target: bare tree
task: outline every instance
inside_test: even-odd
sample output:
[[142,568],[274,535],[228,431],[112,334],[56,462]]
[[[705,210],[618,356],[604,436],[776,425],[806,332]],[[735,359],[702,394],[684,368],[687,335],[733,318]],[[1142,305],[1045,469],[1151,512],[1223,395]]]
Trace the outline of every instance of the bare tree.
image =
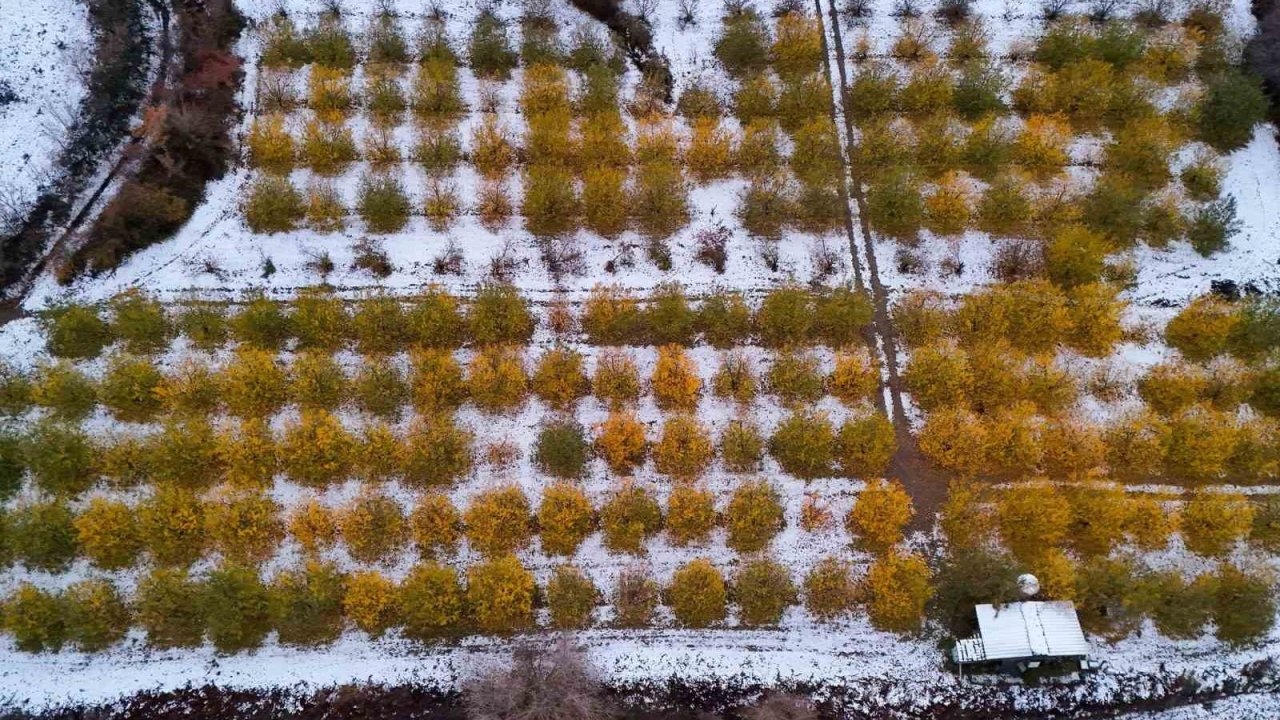
[[581,652],[566,639],[561,639],[550,650],[525,644],[514,651],[510,670],[493,672],[464,687],[464,698],[468,717],[472,720],[606,720],[617,716],[617,711],[605,695],[603,686]]

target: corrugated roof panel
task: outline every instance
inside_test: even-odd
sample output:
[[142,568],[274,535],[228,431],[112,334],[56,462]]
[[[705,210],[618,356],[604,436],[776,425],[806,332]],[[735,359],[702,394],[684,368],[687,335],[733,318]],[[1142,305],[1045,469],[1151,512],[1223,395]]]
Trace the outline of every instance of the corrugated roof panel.
[[987,659],[992,660],[1033,657],[1071,656],[1088,654],[1088,645],[1078,622],[1073,603],[1065,601],[1009,603],[999,608],[988,604],[975,607],[980,634]]

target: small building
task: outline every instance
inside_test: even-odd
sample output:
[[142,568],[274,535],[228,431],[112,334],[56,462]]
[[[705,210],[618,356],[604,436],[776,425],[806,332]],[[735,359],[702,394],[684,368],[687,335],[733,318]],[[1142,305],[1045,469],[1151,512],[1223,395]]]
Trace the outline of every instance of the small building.
[[975,607],[979,629],[978,636],[958,640],[951,654],[963,674],[964,665],[975,664],[995,665],[998,670],[1020,673],[1037,668],[1047,662],[1061,664],[1064,670],[1088,670],[1092,668],[1088,660],[1089,646],[1081,628],[1073,603],[1068,601],[1023,601],[1000,605],[984,604]]

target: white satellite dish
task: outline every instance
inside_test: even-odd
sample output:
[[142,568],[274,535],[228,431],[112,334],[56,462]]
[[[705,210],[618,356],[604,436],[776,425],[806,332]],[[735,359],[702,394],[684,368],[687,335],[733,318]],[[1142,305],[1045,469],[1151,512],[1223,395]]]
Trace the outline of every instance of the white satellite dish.
[[1028,573],[1020,575],[1017,579],[1019,589],[1023,596],[1028,597],[1036,595],[1040,590],[1040,582],[1033,574]]

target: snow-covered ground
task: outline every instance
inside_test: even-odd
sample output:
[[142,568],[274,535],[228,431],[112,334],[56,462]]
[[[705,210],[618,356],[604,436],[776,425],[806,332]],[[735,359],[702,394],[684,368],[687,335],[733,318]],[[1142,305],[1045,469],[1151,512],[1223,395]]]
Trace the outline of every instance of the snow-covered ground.
[[[818,238],[791,232],[782,246],[782,272],[766,272],[732,212],[742,181],[728,180],[692,191],[693,222],[672,240],[674,269],[661,274],[637,251],[637,265],[609,276],[601,270],[618,245],[580,232],[587,272],[558,282],[542,269],[533,239],[515,221],[496,234],[466,215],[448,232],[435,232],[418,216],[405,231],[381,238],[397,269],[385,282],[349,269],[357,227],[336,236],[303,231],[271,236],[254,235],[244,226],[240,203],[254,173],[241,168],[210,186],[206,201],[176,238],[138,253],[106,277],[82,280],[66,290],[44,277],[25,303],[32,310],[64,297],[99,301],[129,287],[142,287],[168,301],[196,296],[225,297],[258,287],[284,298],[320,279],[308,267],[316,251],[327,249],[338,268],[328,281],[352,294],[373,285],[407,293],[435,281],[465,292],[481,277],[485,264],[509,242],[525,264],[514,280],[526,294],[547,294],[558,286],[579,297],[599,280],[643,290],[665,279],[679,279],[694,294],[718,284],[755,291],[790,277],[808,280],[814,247],[823,242],[838,252],[844,267],[829,283],[850,281],[856,261],[842,231]],[[105,701],[129,692],[211,682],[236,687],[319,685],[358,681],[419,682],[449,687],[505,657],[508,642],[472,638],[457,644],[425,646],[390,639],[375,641],[351,631],[332,647],[313,650],[284,649],[273,640],[257,652],[221,657],[209,647],[188,651],[151,651],[134,632],[124,646],[100,655],[17,653],[7,638],[0,640],[0,700],[44,704]],[[895,681],[901,694],[917,693],[922,703],[956,687],[932,638],[901,638],[876,631],[860,616],[832,625],[817,624],[799,608],[790,609],[778,630],[593,630],[576,634],[609,679],[622,682],[684,678],[818,681],[850,684],[869,679]],[[1259,129],[1251,145],[1226,157],[1225,190],[1235,196],[1244,228],[1228,250],[1205,260],[1186,247],[1138,253],[1139,290],[1129,293],[1145,319],[1172,312],[1149,304],[1156,300],[1186,301],[1222,277],[1273,289],[1280,287],[1280,219],[1269,203],[1280,183],[1280,152],[1270,129]],[[1210,684],[1231,678],[1244,663],[1280,654],[1280,629],[1253,648],[1232,649],[1210,638],[1176,642],[1160,637],[1148,623],[1140,633],[1112,646],[1093,640],[1108,665],[1091,691],[1104,696],[1112,678],[1131,673],[1193,671]],[[981,233],[967,233],[953,248],[933,239],[923,244],[924,273],[898,272],[895,243],[877,239],[875,250],[882,279],[894,294],[925,286],[956,295],[991,280],[992,241]],[[839,477],[806,483],[782,475],[770,459],[764,474],[778,483],[789,523],[772,548],[798,575],[827,553],[850,553],[842,530],[806,534],[797,527],[801,504],[809,492],[829,502],[837,525],[862,485]],[[682,30],[675,21],[678,3],[666,0],[657,9],[656,45],[671,57],[677,92],[698,78],[722,87],[728,82],[709,52],[723,9],[712,0],[697,3],[698,23]],[[529,464],[529,448],[545,409],[532,400],[521,413],[497,418],[466,409],[459,420],[487,439],[510,435],[523,450],[521,464],[508,474],[481,470],[452,494],[460,508],[478,491],[508,478],[522,485],[535,505],[543,482]],[[980,0],[976,10],[989,19],[994,50],[1006,54],[1014,38],[1032,37],[1040,25],[1026,2]],[[681,550],[659,539],[646,562],[665,581],[680,562],[706,554],[729,572],[737,561],[719,529],[708,547]],[[719,276],[693,259],[692,234],[721,222],[731,229],[729,272]],[[30,319],[0,329],[0,354],[28,367],[40,354],[41,337]],[[598,534],[590,537],[576,560],[605,590],[630,558],[608,554]],[[1254,698],[1206,710],[1184,709],[1161,719],[1280,716],[1277,698]],[[83,8],[60,8],[59,0],[34,0],[44,10],[19,18],[18,27],[53,17],[69,36],[83,23]],[[26,579],[59,588],[92,572],[83,560],[62,576],[11,571],[0,577],[0,592]],[[878,0],[867,33],[885,47],[899,31],[900,20],[890,15],[894,0]],[[452,241],[462,248],[467,264],[463,276],[433,276],[430,261]],[[450,34],[460,42],[479,6],[471,0],[448,2]],[[698,415],[716,431],[735,414],[728,404],[707,397]],[[371,0],[343,1],[351,28],[359,30],[379,4]],[[753,414],[766,435],[784,413],[775,401],[757,401]],[[705,479],[721,507],[737,480],[716,468]],[[611,484],[598,460],[584,486],[597,505]],[[555,563],[534,545],[520,557],[544,581]],[[322,0],[293,0],[285,4],[304,25],[324,7]],[[240,6],[253,20],[265,20],[280,4],[272,0],[244,0]],[[1124,354],[1136,368],[1163,355],[1161,347],[1133,346]],[[395,0],[410,32],[425,6],[415,0]],[[589,426],[605,417],[597,402],[586,399],[576,419]],[[1240,32],[1252,27],[1246,1],[1235,2],[1230,22]],[[657,476],[650,463],[637,475],[664,496],[671,483]],[[713,351],[693,351],[706,381],[718,365]],[[356,493],[351,481],[322,494],[334,506]],[[301,496],[298,486],[281,480],[273,494],[290,504]],[[582,16],[561,0],[552,5],[567,29]],[[254,108],[257,71],[250,62],[243,103]],[[655,435],[660,415],[647,399],[639,413]],[[964,274],[944,274],[940,267],[950,254],[964,262]],[[260,39],[250,31],[238,50],[253,58]],[[289,542],[269,571],[297,558],[297,549]],[[27,104],[0,109],[0,143],[13,113]],[[512,101],[519,76],[506,84],[507,112],[517,124]],[[829,397],[821,403],[838,423],[846,411]],[[138,574],[133,571],[111,574],[122,587],[131,588]],[[387,572],[400,578],[413,562],[407,554]],[[652,349],[637,349],[643,375],[653,363]],[[415,168],[405,182],[420,193],[424,180]],[[340,181],[349,192],[359,175],[357,169]],[[265,279],[260,271],[269,257],[277,272]],[[512,2],[499,9],[513,19],[520,7]],[[463,169],[455,180],[463,189],[472,186]],[[30,48],[38,35],[16,32]],[[476,84],[463,69],[464,86],[473,92]],[[1175,546],[1166,562],[1185,561]],[[406,504],[412,493],[388,489]],[[43,93],[66,98],[56,84]],[[101,411],[91,423],[110,425]],[[860,30],[849,29],[846,47]],[[0,62],[0,78],[12,68]],[[220,273],[204,272],[212,261]],[[338,549],[332,559],[347,563]]]
[[11,100],[0,100],[0,222],[7,216],[22,217],[34,203],[41,189],[49,180],[69,127],[78,115],[80,102],[85,92],[85,76],[91,64],[92,43],[85,4],[79,0],[6,0],[0,11],[0,96],[12,92]]

